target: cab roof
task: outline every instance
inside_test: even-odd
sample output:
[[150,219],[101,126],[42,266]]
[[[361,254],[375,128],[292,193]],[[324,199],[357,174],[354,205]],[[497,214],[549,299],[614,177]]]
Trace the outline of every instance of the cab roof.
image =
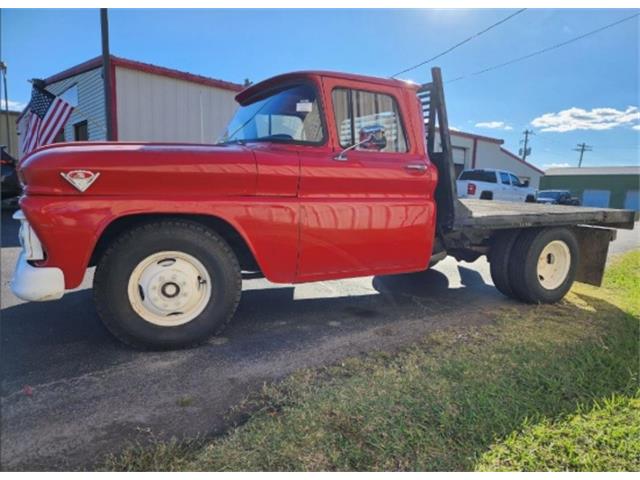
[[421,86],[410,81],[346,73],[329,71],[296,71],[275,76],[264,80],[250,86],[241,92],[235,97],[238,102],[242,104],[262,92],[267,91],[281,84],[296,80],[315,79],[322,77],[329,77],[351,81],[375,84],[399,88],[410,88],[417,91]]

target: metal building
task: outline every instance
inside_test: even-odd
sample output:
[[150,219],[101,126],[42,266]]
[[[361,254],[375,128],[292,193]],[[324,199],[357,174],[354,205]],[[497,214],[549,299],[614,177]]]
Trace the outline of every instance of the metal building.
[[[4,110],[0,110],[0,146],[8,147],[7,151],[13,158],[18,158],[18,138],[16,122],[21,112],[8,110],[8,112]],[[9,118],[7,122],[7,114]]]
[[502,147],[504,140],[451,129],[452,154],[457,175],[464,169],[479,168],[487,168],[502,169],[512,172],[524,181],[528,180],[531,188],[539,188],[540,179],[544,176],[545,172],[532,165],[506,149]]
[[[111,86],[111,104],[107,106],[111,111],[114,140],[123,141],[145,141],[213,143],[222,135],[224,128],[236,109],[235,95],[243,89],[242,85],[118,57],[111,56],[110,80]],[[51,93],[62,96],[76,106],[63,131],[58,134],[57,141],[77,141],[81,140],[98,141],[106,139],[106,111],[101,56],[44,79],[46,87]]]
[[580,199],[582,204],[587,206],[630,209],[640,211],[640,166],[617,166],[611,167],[554,168],[547,170],[541,182],[541,189],[556,189],[569,190],[572,194]]

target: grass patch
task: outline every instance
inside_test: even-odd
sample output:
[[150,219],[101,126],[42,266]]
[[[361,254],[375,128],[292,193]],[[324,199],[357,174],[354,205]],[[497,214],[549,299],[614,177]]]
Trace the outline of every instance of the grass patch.
[[563,471],[640,471],[640,398],[615,395],[609,399],[597,404],[591,411],[580,412],[566,419],[554,423],[545,418],[541,423],[527,427],[520,433],[514,433],[505,440],[494,447],[480,459],[478,469],[484,471],[510,471],[517,470],[528,471],[539,470],[542,465],[546,470]]
[[267,386],[240,408],[254,412],[248,421],[222,437],[197,444],[170,442],[148,447],[134,447],[107,460],[106,470],[419,470],[528,469],[535,470],[638,469],[639,443],[625,440],[637,432],[626,427],[638,426],[638,362],[640,251],[624,256],[609,268],[603,289],[578,284],[561,304],[546,306],[519,306],[497,312],[494,325],[440,331],[396,354],[375,353],[316,370],[302,370],[281,383]]

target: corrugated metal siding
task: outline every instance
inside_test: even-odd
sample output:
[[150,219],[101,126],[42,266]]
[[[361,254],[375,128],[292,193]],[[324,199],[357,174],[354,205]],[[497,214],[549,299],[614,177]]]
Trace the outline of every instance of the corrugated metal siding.
[[78,103],[65,127],[65,141],[74,141],[74,136],[73,125],[83,120],[87,120],[88,124],[89,141],[97,141],[106,140],[106,131],[103,81],[101,68],[97,68],[68,78],[51,84],[46,87],[50,92],[56,95],[60,95],[70,87],[77,85],[78,93]]
[[540,185],[540,189],[562,189],[571,191],[572,195],[576,196],[582,200],[585,190],[605,190],[611,192],[609,208],[625,208],[625,199],[629,192],[636,192],[640,187],[640,175],[636,174],[618,175],[564,175],[543,176]]
[[116,66],[116,87],[118,130],[118,139],[122,141],[150,141],[212,143],[219,139],[237,107],[234,92],[124,68]]

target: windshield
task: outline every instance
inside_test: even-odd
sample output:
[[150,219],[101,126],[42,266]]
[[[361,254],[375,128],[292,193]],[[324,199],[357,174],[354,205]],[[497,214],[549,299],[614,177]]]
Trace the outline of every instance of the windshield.
[[559,199],[562,194],[562,192],[558,191],[540,191],[538,194],[538,198],[542,198]]
[[287,143],[322,143],[324,136],[320,114],[314,88],[309,85],[295,85],[249,104],[240,106],[236,113],[228,125],[225,133],[222,138],[222,142],[265,141],[275,141]]

